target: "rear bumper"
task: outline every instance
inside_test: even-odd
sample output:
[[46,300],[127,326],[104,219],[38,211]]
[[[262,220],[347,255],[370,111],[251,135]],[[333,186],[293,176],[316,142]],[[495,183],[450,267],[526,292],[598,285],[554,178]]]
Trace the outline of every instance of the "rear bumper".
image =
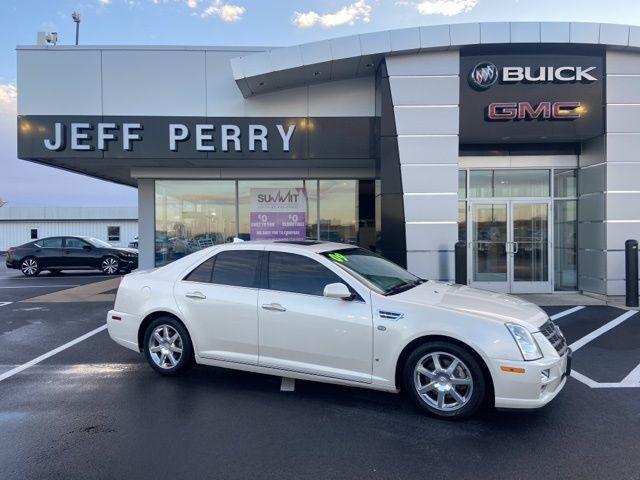
[[138,339],[137,341],[138,332],[138,328],[140,324],[140,317],[112,310],[108,312],[106,321],[109,334],[112,340],[121,345],[134,351],[139,352]]
[[[570,359],[571,351],[569,350],[561,357],[545,358],[535,361],[523,361],[491,360],[491,368],[493,376],[495,393],[495,408],[534,409],[543,407],[555,398],[565,385],[568,365],[570,369]],[[507,367],[524,370],[524,373],[505,372],[501,367]]]
[[7,258],[5,262],[7,268],[12,269],[19,269],[19,265],[18,261],[11,259]]

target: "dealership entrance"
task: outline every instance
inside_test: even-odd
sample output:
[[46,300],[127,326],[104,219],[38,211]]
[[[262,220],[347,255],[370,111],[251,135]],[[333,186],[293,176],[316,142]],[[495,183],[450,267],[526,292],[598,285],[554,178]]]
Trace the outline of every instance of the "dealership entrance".
[[489,290],[508,293],[549,293],[553,291],[550,268],[552,252],[550,241],[550,224],[551,200],[534,201],[519,200],[470,202],[470,213],[471,239],[469,243],[471,282],[472,286]]
[[[533,159],[521,156],[463,158],[460,163],[483,168],[460,169],[459,174],[459,239],[467,242],[467,261],[468,283],[474,287],[504,293],[551,293],[555,291],[577,291],[577,171],[574,167],[577,163],[577,156],[550,156]],[[487,168],[492,165],[508,163],[512,165],[531,165],[527,168]],[[554,168],[533,167],[535,162],[558,166]]]

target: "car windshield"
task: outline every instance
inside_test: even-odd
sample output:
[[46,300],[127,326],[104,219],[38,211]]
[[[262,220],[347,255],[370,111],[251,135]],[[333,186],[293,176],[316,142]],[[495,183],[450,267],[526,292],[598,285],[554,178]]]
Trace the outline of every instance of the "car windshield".
[[375,290],[384,295],[392,295],[412,288],[424,282],[423,280],[395,264],[374,253],[361,248],[354,248],[327,252],[321,254]]
[[101,248],[110,248],[113,246],[108,243],[102,240],[96,238],[90,237],[91,238],[86,238],[84,239],[93,245],[93,246]]

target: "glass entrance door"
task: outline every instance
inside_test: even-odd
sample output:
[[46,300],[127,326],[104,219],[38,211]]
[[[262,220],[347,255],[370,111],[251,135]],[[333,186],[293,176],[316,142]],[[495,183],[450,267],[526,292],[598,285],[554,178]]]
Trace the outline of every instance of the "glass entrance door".
[[471,203],[470,210],[471,239],[468,246],[470,279],[471,286],[498,292],[515,293],[552,293],[552,284],[549,267],[552,263],[550,259],[550,201],[508,201],[484,201]]

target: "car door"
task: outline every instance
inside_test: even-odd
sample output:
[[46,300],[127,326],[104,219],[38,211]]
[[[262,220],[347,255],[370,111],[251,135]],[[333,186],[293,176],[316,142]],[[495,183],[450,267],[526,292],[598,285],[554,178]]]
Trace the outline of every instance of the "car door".
[[62,237],[50,237],[38,241],[37,244],[40,248],[35,251],[35,255],[40,263],[41,268],[54,267],[59,267],[64,264],[63,260],[62,247],[63,240]]
[[95,265],[93,247],[87,242],[81,239],[73,237],[65,237],[63,247],[63,262],[66,267],[85,268],[94,267]]
[[235,249],[221,251],[205,261],[176,283],[174,290],[176,301],[192,334],[194,344],[198,355],[206,358],[254,365],[258,364],[258,322],[257,309],[258,293],[257,284],[259,271],[258,266],[263,252],[259,249]]
[[358,295],[352,300],[323,297],[324,286],[331,283],[343,283],[349,285],[337,272],[310,256],[279,251],[264,252],[268,262],[263,270],[266,281],[259,293],[259,325],[260,351],[259,364],[263,366],[347,380],[370,383],[372,379],[372,319],[370,299],[365,299]]

